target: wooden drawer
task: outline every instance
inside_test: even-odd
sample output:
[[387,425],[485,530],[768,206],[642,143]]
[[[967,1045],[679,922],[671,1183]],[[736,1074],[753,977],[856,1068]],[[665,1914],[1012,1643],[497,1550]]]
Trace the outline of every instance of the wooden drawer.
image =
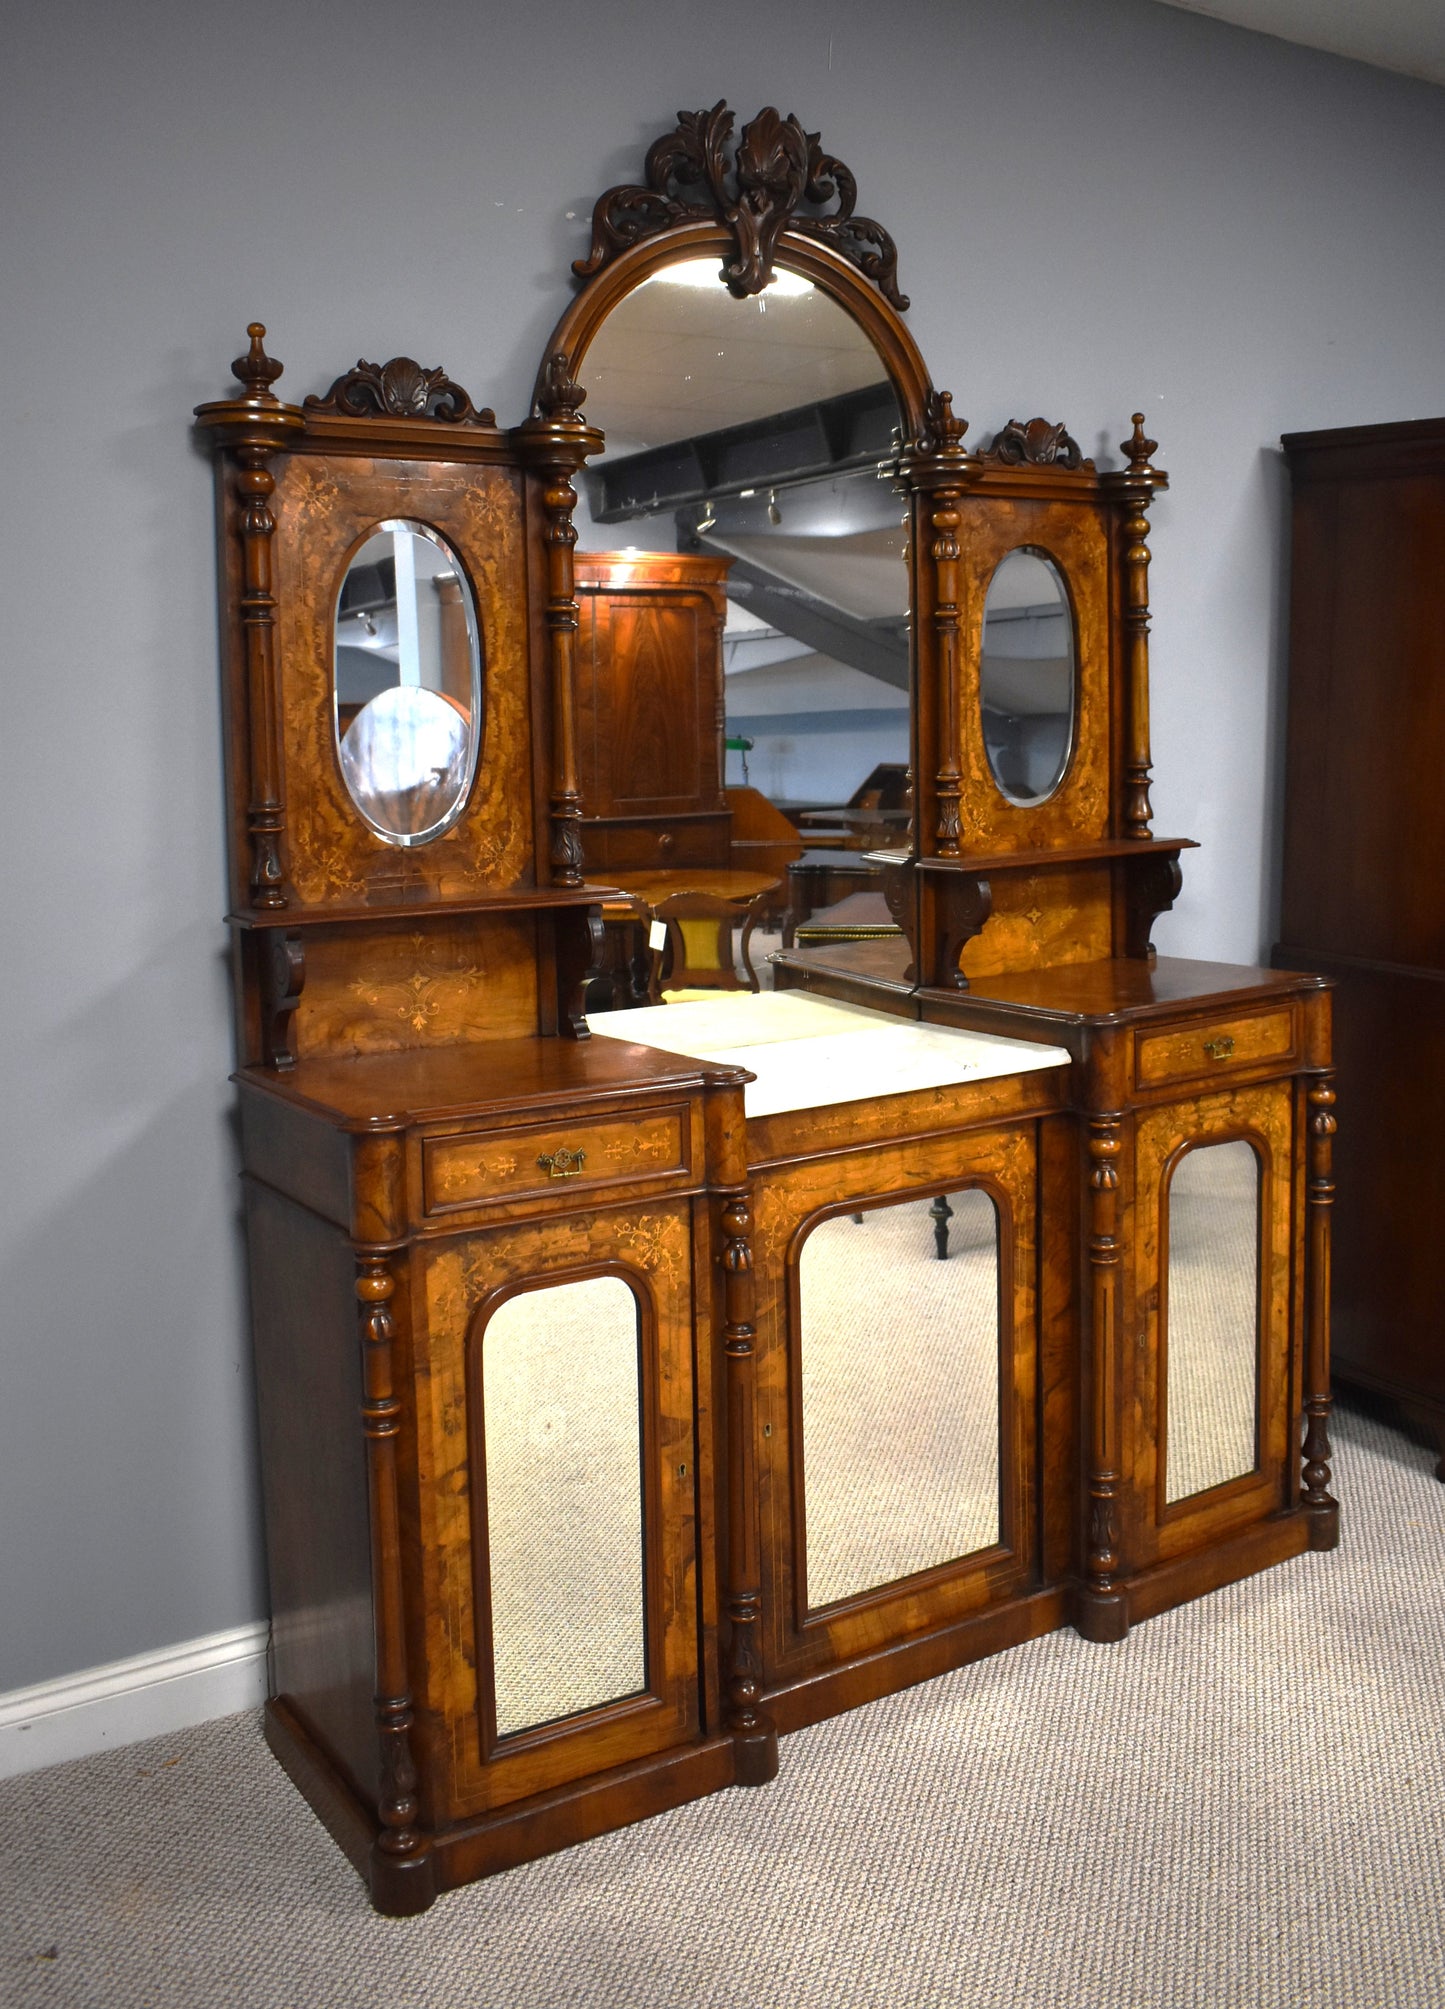
[[1135,1035],[1135,1084],[1140,1089],[1226,1077],[1264,1064],[1290,1061],[1295,1052],[1293,1011],[1288,1008],[1200,1022]]
[[518,1128],[423,1139],[423,1206],[428,1217],[484,1205],[539,1196],[566,1196],[643,1181],[674,1180],[691,1172],[689,1109],[685,1104],[644,1113],[636,1117],[562,1118]]
[[587,870],[596,879],[607,871],[706,865],[716,868],[726,863],[729,845],[729,818],[725,812],[718,816],[662,818],[652,822],[614,825],[583,820],[581,831]]

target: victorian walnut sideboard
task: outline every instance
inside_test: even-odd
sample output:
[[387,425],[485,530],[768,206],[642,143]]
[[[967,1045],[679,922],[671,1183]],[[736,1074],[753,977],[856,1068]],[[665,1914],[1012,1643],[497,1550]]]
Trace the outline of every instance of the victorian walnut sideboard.
[[[607,190],[527,415],[511,428],[439,368],[365,361],[295,405],[255,323],[235,394],[197,412],[216,451],[238,1068],[272,1617],[267,1739],[387,1911],[779,1766],[778,1734],[1065,1623],[1113,1642],[1163,1608],[1305,1549],[1334,1545],[1339,1512],[1328,1490],[1329,984],[1320,977],[1156,959],[1149,941],[1186,842],[1152,834],[1148,729],[1148,510],[1167,482],[1137,419],[1121,466],[1099,472],[1060,424],[1010,423],[990,447],[967,446],[902,317],[895,251],[849,174],[796,120],[765,109],[736,139],[726,105],[682,116],[648,153],[643,182]],[[913,823],[875,863],[898,934],[778,959],[761,995],[641,1009],[614,995],[601,914],[646,819],[675,810],[697,776],[697,828],[720,815],[710,793],[721,713],[696,654],[623,717],[587,724],[587,609],[621,587],[575,554],[574,484],[609,434],[704,471],[679,512],[677,581],[727,621],[727,564],[686,582],[685,550],[719,516],[796,662],[832,636],[839,662],[862,679],[840,737],[907,684]],[[589,349],[637,354],[632,387],[589,377]],[[753,473],[733,477],[717,440],[747,436]],[[693,397],[697,358],[733,359]],[[896,439],[880,471],[875,436],[886,412]],[[676,352],[645,353],[641,334],[661,328]]]

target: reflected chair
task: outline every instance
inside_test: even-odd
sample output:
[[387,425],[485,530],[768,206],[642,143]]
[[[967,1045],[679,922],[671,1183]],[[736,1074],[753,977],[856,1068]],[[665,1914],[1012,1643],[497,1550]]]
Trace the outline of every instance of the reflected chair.
[[[664,992],[679,1001],[687,994],[709,995],[718,990],[759,992],[761,986],[749,954],[750,939],[761,916],[763,901],[761,894],[748,903],[731,902],[714,895],[685,891],[669,897],[652,908],[653,919],[666,927],[665,946],[653,950],[649,995],[653,1003],[665,1002]],[[738,975],[739,961],[746,976]]]

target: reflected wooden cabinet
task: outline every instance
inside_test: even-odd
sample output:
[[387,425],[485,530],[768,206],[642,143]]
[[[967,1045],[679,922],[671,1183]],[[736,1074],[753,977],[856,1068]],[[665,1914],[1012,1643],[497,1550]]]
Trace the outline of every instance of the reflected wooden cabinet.
[[651,553],[621,554],[578,553],[574,562],[579,624],[576,646],[578,785],[584,809],[582,842],[589,871],[728,864],[731,819],[724,788],[723,631],[728,560]]

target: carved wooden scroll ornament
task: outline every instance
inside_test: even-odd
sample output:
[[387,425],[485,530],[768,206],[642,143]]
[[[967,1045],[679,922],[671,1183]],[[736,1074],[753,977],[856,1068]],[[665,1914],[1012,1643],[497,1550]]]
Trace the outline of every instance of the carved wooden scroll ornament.
[[[736,115],[722,100],[709,111],[679,112],[676,129],[654,141],[645,158],[645,185],[619,185],[602,194],[593,212],[591,253],[573,265],[578,276],[590,277],[627,248],[649,236],[685,223],[723,221],[736,236],[736,257],[723,268],[728,288],[739,298],[760,293],[772,278],[776,244],[786,228],[829,244],[875,284],[894,308],[905,311],[909,300],[898,291],[894,240],[875,220],[853,214],[858,192],[853,175],[841,161],[822,152],[818,134],[808,134],[798,119],[767,106],[744,128],[731,167],[727,158]],[[802,214],[799,204],[824,206],[837,200],[833,215]]]
[[380,367],[361,358],[352,370],[337,378],[325,396],[308,395],[305,407],[355,418],[373,416],[434,419],[446,423],[471,423],[494,427],[496,414],[490,410],[477,411],[465,390],[447,376],[442,368],[425,369],[409,357],[397,357]]

